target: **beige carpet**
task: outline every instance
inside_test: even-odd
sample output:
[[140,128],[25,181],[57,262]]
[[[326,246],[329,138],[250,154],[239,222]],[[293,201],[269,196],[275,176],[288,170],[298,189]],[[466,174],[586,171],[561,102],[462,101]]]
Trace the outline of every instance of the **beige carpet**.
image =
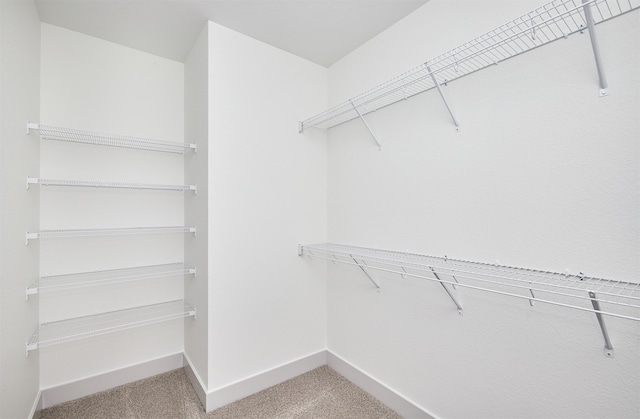
[[41,413],[41,419],[83,418],[144,419],[184,418],[203,419],[211,418],[222,419],[276,418],[289,419],[316,419],[320,418],[345,419],[372,418],[382,419],[401,418],[398,414],[385,406],[376,399],[353,384],[327,366],[324,366],[206,414],[183,369],[179,369],[45,409]]

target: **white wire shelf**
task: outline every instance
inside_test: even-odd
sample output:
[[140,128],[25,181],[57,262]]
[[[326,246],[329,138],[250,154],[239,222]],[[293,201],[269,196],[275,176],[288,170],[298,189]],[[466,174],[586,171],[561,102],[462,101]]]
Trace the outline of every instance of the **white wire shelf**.
[[38,184],[44,186],[78,187],[99,188],[133,189],[140,190],[154,190],[177,191],[192,191],[197,194],[197,189],[196,185],[177,185],[155,184],[130,183],[122,182],[108,182],[94,181],[72,180],[46,179],[28,177],[26,184],[27,190],[31,184]]
[[339,125],[434,88],[439,88],[439,84],[447,83],[559,39],[563,39],[574,33],[586,31],[588,26],[584,11],[585,5],[592,10],[593,24],[600,23],[639,8],[640,0],[592,0],[583,2],[582,0],[555,0],[495,29],[432,59],[396,77],[310,118],[299,123],[299,131],[314,127],[326,129]]
[[[408,277],[428,280],[458,288],[469,288],[527,300],[531,303],[538,302],[630,320],[640,321],[640,283],[620,281],[584,276],[489,264],[439,257],[327,243],[299,246],[299,255],[322,259],[355,266],[365,271],[376,270],[399,275],[404,278]],[[600,305],[599,309],[594,308],[592,302],[595,297],[589,296],[590,291],[595,294]],[[372,280],[377,287],[377,282]]]
[[27,298],[31,295],[82,288],[146,280],[182,275],[196,275],[196,267],[185,267],[184,263],[172,263],[168,264],[153,265],[129,268],[97,271],[83,272],[58,275],[43,276],[37,281],[31,284],[26,290],[26,294]]
[[99,133],[91,131],[60,127],[50,125],[38,124],[27,122],[26,129],[28,135],[31,129],[38,130],[40,135],[41,139],[67,142],[82,143],[96,145],[154,151],[181,154],[190,149],[197,151],[196,144],[173,142],[130,136]]
[[196,316],[196,310],[182,300],[168,302],[133,308],[81,317],[41,324],[26,345],[26,355],[33,350],[53,345],[65,343],[77,340],[135,328],[176,319]]
[[166,227],[141,227],[123,228],[93,229],[69,229],[43,230],[26,233],[26,244],[28,245],[29,240],[35,239],[52,238],[72,238],[79,237],[102,236],[136,235],[145,234],[181,233],[191,233],[196,234],[196,227],[180,226],[170,226]]
[[614,357],[614,349],[606,327],[604,315],[627,320],[640,321],[640,282],[617,281],[586,276],[582,273],[575,275],[482,263],[416,254],[327,243],[298,246],[298,255],[355,266],[360,269],[379,291],[381,286],[371,273],[372,270],[399,275],[402,278],[422,279],[439,283],[455,305],[460,315],[464,310],[457,297],[457,288],[464,288],[482,291],[527,300],[532,307],[537,302],[595,314],[605,342],[603,354],[607,357]]

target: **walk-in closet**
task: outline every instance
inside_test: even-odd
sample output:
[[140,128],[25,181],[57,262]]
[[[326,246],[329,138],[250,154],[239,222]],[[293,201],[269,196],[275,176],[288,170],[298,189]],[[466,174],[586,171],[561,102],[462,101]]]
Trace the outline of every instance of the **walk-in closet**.
[[[0,418],[37,418],[49,408],[171,372],[196,413],[203,418],[280,383],[293,407],[287,411],[258,403],[245,414],[281,417],[337,416],[431,418],[638,418],[640,407],[640,0],[501,0],[233,1],[120,2],[107,0],[0,0],[0,344]],[[313,393],[322,377],[349,391],[339,397],[327,390],[301,402],[287,388]],[[337,400],[372,405],[356,413]]]

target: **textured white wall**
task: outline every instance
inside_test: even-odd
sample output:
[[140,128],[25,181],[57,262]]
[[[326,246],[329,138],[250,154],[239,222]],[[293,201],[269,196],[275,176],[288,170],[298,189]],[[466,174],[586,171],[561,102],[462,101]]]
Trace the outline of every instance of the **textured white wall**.
[[197,278],[185,280],[185,299],[197,309],[197,320],[185,319],[185,353],[206,389],[208,382],[208,272],[208,201],[210,196],[208,185],[208,145],[209,115],[208,64],[209,58],[208,25],[206,25],[188,55],[185,65],[185,141],[197,143],[198,153],[185,153],[185,183],[196,184],[198,188],[198,194],[188,194],[185,199],[185,222],[189,225],[197,225],[198,237],[185,237],[185,249],[184,258],[186,265],[197,267]]
[[210,64],[209,225],[209,391],[214,390],[326,348],[326,283],[323,272],[312,269],[296,255],[296,244],[326,238],[326,143],[323,132],[313,136],[300,136],[297,131],[297,121],[326,105],[326,69],[218,25],[209,24]]
[[[182,64],[47,24],[42,24],[41,123],[173,141],[184,141],[184,68]],[[40,189],[41,202],[40,229],[184,225],[184,196],[181,192],[36,187],[33,193]],[[41,387],[45,388],[183,351],[183,322],[176,321],[41,349]],[[42,141],[40,175],[44,178],[182,184],[184,177],[184,159],[180,155],[67,143]],[[183,261],[185,236],[179,234],[41,240],[41,273],[48,275],[91,270],[111,269]],[[167,278],[49,294],[40,296],[40,321],[49,321],[180,299],[184,292],[183,277]]]
[[32,1],[1,1],[0,6],[0,194],[0,418],[28,417],[35,405],[39,388],[39,360],[37,355],[25,359],[25,346],[38,324],[38,301],[25,302],[25,288],[38,277],[39,245],[24,246],[24,235],[27,230],[38,226],[39,196],[25,191],[24,182],[27,175],[37,176],[40,142],[34,135],[27,137],[24,132],[24,125],[28,119],[37,119],[39,115],[39,98],[40,22],[35,6]]
[[[599,99],[595,65],[587,35],[576,35],[451,83],[444,89],[463,126],[458,134],[435,90],[369,115],[368,121],[384,145],[380,152],[358,120],[329,131],[329,241],[399,250],[556,271],[584,272],[588,275],[637,282],[640,276],[640,139],[639,11],[597,26],[611,94]],[[464,290],[458,292],[466,313],[458,317],[455,308],[439,285],[380,275],[383,291],[377,294],[361,271],[343,266],[330,266],[328,297],[328,348],[439,417],[636,417],[640,411],[639,325],[630,321],[606,319],[617,356],[612,360],[602,355],[603,340],[595,315],[516,300]],[[329,69],[331,103],[344,99],[541,5],[536,2],[455,2],[434,0]]]

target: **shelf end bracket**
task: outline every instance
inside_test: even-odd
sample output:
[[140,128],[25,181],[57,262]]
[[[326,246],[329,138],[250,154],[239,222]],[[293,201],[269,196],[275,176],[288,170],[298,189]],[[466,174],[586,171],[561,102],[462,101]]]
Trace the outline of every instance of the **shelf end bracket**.
[[594,292],[590,291],[588,293],[591,301],[598,321],[602,332],[605,343],[604,350],[604,355],[607,357],[612,358],[615,356],[614,349],[610,340],[604,320],[600,309],[599,302]]
[[29,354],[30,351],[38,349],[38,347],[37,343],[26,343],[25,346],[25,358],[28,358]]
[[367,129],[377,145],[380,151],[381,147],[381,144],[366,121],[361,113],[351,99],[349,102]]
[[460,125],[447,100],[442,89],[430,67],[431,66],[426,66],[428,72],[432,79],[434,84],[438,91],[454,123],[456,131],[460,131]]
[[583,8],[587,24],[590,39],[596,63],[599,80],[599,97],[607,96],[609,94],[607,81],[605,76],[600,53],[599,46],[595,30],[595,26],[591,9],[593,0],[582,0]]
[[39,129],[39,125],[34,123],[32,123],[29,121],[27,121],[26,126],[26,134],[28,135],[30,134],[30,130],[33,129],[37,130]]

